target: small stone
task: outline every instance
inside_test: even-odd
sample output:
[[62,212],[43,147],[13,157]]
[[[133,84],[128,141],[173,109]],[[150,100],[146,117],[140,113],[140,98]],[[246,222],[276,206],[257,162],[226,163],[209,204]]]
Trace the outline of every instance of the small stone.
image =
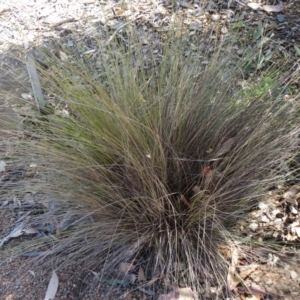
[[190,30],[197,31],[201,30],[202,26],[202,24],[198,22],[194,22],[190,24]]
[[261,218],[261,222],[265,223],[269,223],[270,222],[269,218],[265,215],[264,214]]
[[228,10],[227,13],[227,18],[233,18],[234,16],[234,12],[232,10]]
[[279,209],[275,209],[272,211],[272,215],[275,216],[279,213],[280,213],[280,210]]
[[21,96],[23,99],[28,100],[32,99],[33,98],[31,94],[27,93],[22,93]]
[[294,271],[290,271],[291,278],[294,280],[296,280],[298,276],[298,274]]
[[221,29],[221,33],[223,34],[227,34],[228,32],[228,30],[224,25]]
[[189,3],[186,1],[180,1],[179,3],[182,7],[186,8],[190,8],[190,3]]
[[190,13],[195,16],[204,15],[205,13],[205,12],[202,8],[198,8],[194,10]]
[[262,210],[264,210],[268,208],[268,204],[267,206],[264,202],[259,202],[258,204],[258,208]]
[[257,228],[258,228],[258,224],[256,223],[251,223],[249,226],[250,230],[254,232],[256,232]]
[[74,44],[73,40],[69,40],[68,39],[67,44],[69,47],[73,47],[74,45]]
[[276,16],[277,21],[280,22],[280,23],[285,21],[285,16],[281,14],[280,14]]
[[212,21],[216,22],[216,21],[220,20],[220,15],[218,14],[212,14],[211,17]]
[[2,160],[0,160],[0,172],[4,172],[5,171],[6,163]]
[[283,222],[282,218],[278,218],[273,221],[275,222],[273,222],[275,226],[280,226],[282,223]]

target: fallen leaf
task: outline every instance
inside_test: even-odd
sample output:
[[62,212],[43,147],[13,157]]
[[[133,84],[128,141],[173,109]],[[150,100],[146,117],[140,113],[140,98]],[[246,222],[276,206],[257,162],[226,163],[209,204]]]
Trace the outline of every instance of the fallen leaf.
[[39,232],[38,230],[34,228],[29,226],[30,227],[25,228],[22,230],[24,234],[30,235],[31,234],[35,234]]
[[53,270],[51,278],[49,282],[48,286],[44,300],[53,300],[56,294],[58,287],[58,282],[59,282],[57,274],[56,274],[55,270]]
[[19,228],[19,229],[13,232],[10,236],[10,238],[13,238],[18,237],[22,235],[23,235],[23,228]]
[[46,101],[44,98],[38,74],[33,56],[29,55],[28,55],[26,59],[26,64],[29,76],[29,77],[32,87],[33,94],[38,108],[43,107],[46,105]]
[[217,153],[217,156],[220,156],[225,154],[230,151],[234,143],[235,139],[233,138],[229,138],[229,139],[225,141],[222,145],[220,149]]
[[283,4],[281,3],[277,5],[264,5],[260,8],[263,8],[261,9],[267,12],[281,12],[284,8]]
[[18,237],[22,235],[23,233],[24,224],[23,222],[20,224],[10,232],[11,233],[0,240],[0,248],[2,247],[4,243],[8,242],[11,238],[16,237]]
[[256,10],[260,8],[261,8],[261,4],[257,3],[251,3],[253,2],[249,3],[246,5],[255,10]]
[[241,278],[242,279],[246,279],[251,273],[257,269],[258,265],[256,264],[251,264],[253,265],[249,265],[244,267],[239,267],[240,270],[239,275]]
[[254,295],[259,295],[263,296],[266,295],[266,290],[262,287],[258,285],[254,284],[253,284],[249,287],[247,287],[249,291],[250,292]]
[[228,271],[227,278],[227,283],[230,291],[234,290],[241,281],[241,278],[239,278],[234,274],[236,274],[236,270],[235,267],[231,266],[230,266]]
[[138,281],[141,282],[139,281],[144,281],[145,280],[145,276],[144,271],[142,267],[140,267],[138,273]]

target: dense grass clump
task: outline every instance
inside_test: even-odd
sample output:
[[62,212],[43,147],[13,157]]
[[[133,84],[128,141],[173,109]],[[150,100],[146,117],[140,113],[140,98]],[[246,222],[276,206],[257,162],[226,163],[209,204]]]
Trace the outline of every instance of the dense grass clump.
[[[210,57],[185,56],[180,42],[171,40],[163,46],[158,60],[150,55],[146,57],[141,44],[130,42],[125,46],[117,41],[101,47],[95,58],[87,59],[66,48],[61,48],[61,52],[51,53],[39,50],[37,60],[43,62],[43,66],[38,70],[44,95],[52,98],[56,107],[53,114],[48,107],[31,122],[27,124],[29,138],[24,143],[24,151],[40,163],[40,173],[46,175],[47,193],[55,195],[56,201],[44,222],[51,223],[56,220],[56,232],[58,239],[54,240],[49,253],[57,261],[56,266],[73,263],[85,266],[87,270],[101,270],[103,276],[115,269],[123,262],[133,262],[145,269],[147,279],[168,279],[171,284],[178,284],[179,279],[199,293],[200,298],[206,282],[219,287],[224,285],[229,263],[220,250],[220,246],[229,245],[234,234],[233,227],[237,218],[254,206],[259,196],[277,182],[289,175],[288,164],[294,157],[298,136],[298,120],[296,102],[286,101],[288,79],[282,81],[277,72],[267,72],[271,83],[267,90],[260,89],[261,79],[250,79],[243,85],[239,84],[243,79],[243,68],[247,63],[234,61],[226,50],[227,45],[222,45],[221,50]],[[62,52],[68,55],[68,60],[59,58]]]

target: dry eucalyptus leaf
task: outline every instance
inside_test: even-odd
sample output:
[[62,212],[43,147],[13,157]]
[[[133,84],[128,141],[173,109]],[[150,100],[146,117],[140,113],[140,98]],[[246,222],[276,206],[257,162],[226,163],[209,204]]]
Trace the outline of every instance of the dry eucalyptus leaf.
[[45,106],[46,102],[43,96],[43,94],[38,74],[33,56],[29,55],[27,55],[26,62],[26,64],[30,81],[32,86],[32,89],[36,103],[38,107],[38,108],[43,107]]
[[11,233],[0,240],[0,248],[2,247],[4,243],[8,242],[11,238],[21,236],[23,233],[24,223],[19,224],[16,228],[14,228],[11,232]]
[[239,267],[240,271],[239,275],[241,278],[242,279],[246,279],[246,277],[247,277],[254,271],[258,268],[258,265],[256,264],[252,264],[244,267],[242,266]]
[[217,156],[220,156],[225,154],[230,151],[234,143],[235,139],[233,138],[229,138],[229,139],[225,141],[222,145],[220,149],[217,153]]
[[260,8],[261,8],[261,4],[257,3],[253,3],[251,2],[246,5],[248,6],[252,9],[256,10]]
[[22,235],[23,235],[23,228],[19,228],[19,229],[13,232],[10,236],[12,238],[18,237]]
[[281,3],[277,5],[264,5],[261,7],[264,11],[269,12],[281,12],[284,8],[283,4]]
[[39,233],[38,232],[38,230],[32,227],[27,227],[25,228],[21,231],[24,231],[22,232],[28,235],[33,234]]
[[58,287],[58,282],[59,282],[57,274],[56,274],[55,270],[53,270],[51,278],[49,282],[48,286],[44,300],[53,300],[56,294]]
[[262,296],[266,295],[266,291],[265,288],[260,286],[256,284],[251,284],[251,286],[247,287],[250,292],[257,295],[258,297],[258,295],[262,295]]
[[138,282],[146,280],[145,279],[145,275],[144,271],[142,267],[140,267],[138,273]]
[[228,271],[227,278],[227,283],[230,290],[234,290],[236,287],[241,281],[241,279],[236,276],[236,271],[235,267],[231,266],[230,266]]

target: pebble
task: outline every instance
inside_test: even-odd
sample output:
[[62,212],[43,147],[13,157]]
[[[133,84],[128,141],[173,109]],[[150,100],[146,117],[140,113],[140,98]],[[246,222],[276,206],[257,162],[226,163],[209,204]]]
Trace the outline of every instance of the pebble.
[[197,31],[201,30],[202,26],[202,24],[198,22],[194,22],[190,24],[190,30],[194,30]]
[[285,21],[285,16],[281,14],[280,14],[276,16],[277,21],[280,22],[280,23]]
[[258,204],[258,208],[262,210],[264,210],[268,208],[268,204],[267,206],[264,202],[259,202]]
[[221,33],[223,34],[227,34],[228,32],[228,30],[224,25],[221,29]]
[[189,3],[186,1],[180,1],[179,3],[182,7],[187,8],[189,8],[190,7],[190,3]]
[[220,20],[220,15],[218,14],[212,14],[211,17],[212,21],[216,22],[216,21]]
[[290,274],[292,279],[295,280],[297,279],[298,275],[295,271],[291,271]]
[[258,228],[258,224],[256,223],[251,223],[249,226],[250,230],[254,232],[256,232],[257,228]]
[[194,10],[190,13],[195,16],[204,15],[205,13],[205,12],[202,8],[198,8]]
[[264,214],[261,218],[261,222],[265,223],[269,223],[270,222],[269,218],[265,215]]

